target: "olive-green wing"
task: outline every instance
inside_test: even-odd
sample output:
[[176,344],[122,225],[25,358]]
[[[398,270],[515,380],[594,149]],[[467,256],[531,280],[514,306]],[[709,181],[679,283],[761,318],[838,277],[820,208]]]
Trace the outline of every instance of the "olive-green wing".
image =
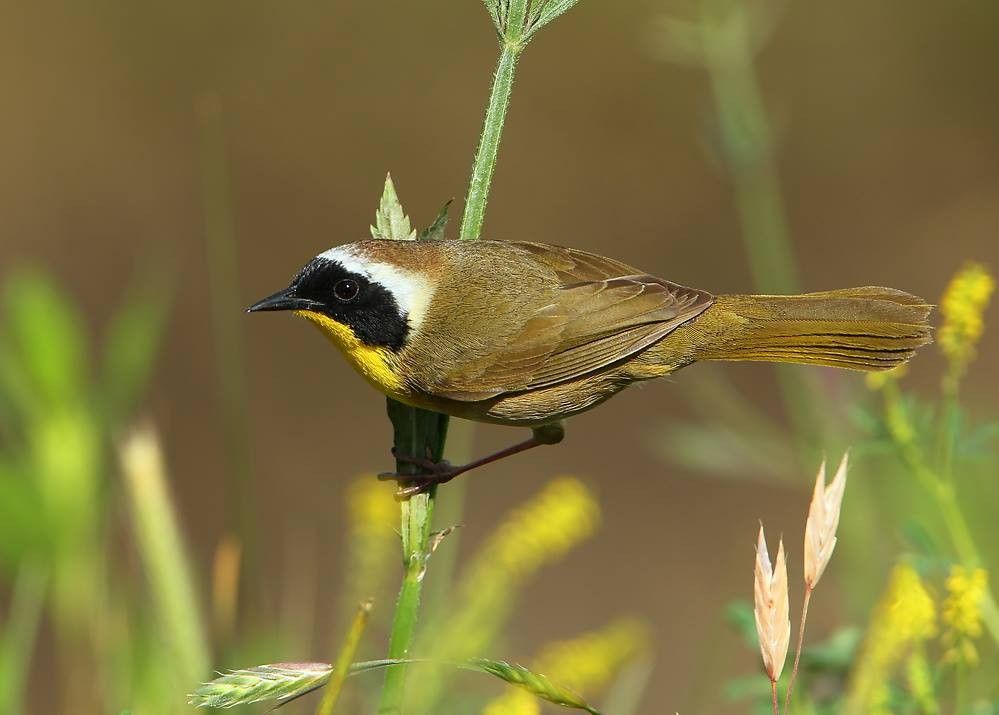
[[551,302],[537,310],[503,349],[482,358],[464,363],[443,378],[434,391],[438,394],[462,401],[483,400],[500,394],[536,389],[579,378],[633,355],[659,340],[680,325],[698,315],[714,301],[710,294],[681,286],[650,275],[619,273],[636,270],[614,260],[572,249],[551,247],[540,244],[519,244],[556,272],[563,286]]
[[571,285],[577,283],[598,281],[617,277],[641,274],[645,272],[620,261],[578,249],[532,242],[509,242],[518,247],[531,257],[535,262],[552,270],[564,285]]

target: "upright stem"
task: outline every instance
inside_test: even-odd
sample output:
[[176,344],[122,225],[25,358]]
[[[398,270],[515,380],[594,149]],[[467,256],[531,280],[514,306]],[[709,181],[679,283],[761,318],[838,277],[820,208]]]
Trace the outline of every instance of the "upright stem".
[[323,698],[316,711],[316,715],[332,715],[340,696],[345,681],[348,676],[369,617],[373,602],[369,600],[360,604],[356,613],[355,617],[340,649],[332,670]]
[[803,645],[803,641],[809,604],[813,589],[810,585],[806,585],[803,601],[802,611],[792,671],[785,697],[784,706],[785,713],[790,713],[789,709],[792,692],[797,677]]
[[[430,553],[429,541],[437,488],[432,488],[426,493],[416,495],[401,503],[401,533],[403,556],[404,576],[397,603],[390,637],[388,659],[406,659],[413,641],[421,600],[423,579]],[[386,408],[394,428],[394,444],[398,454],[405,455],[429,455],[436,461],[442,459],[446,436],[448,420],[446,415],[410,407],[389,399]],[[404,696],[407,667],[387,668],[378,711],[379,715],[400,713]],[[397,461],[397,470],[399,474],[414,473],[415,469],[411,464]]]
[[[980,567],[982,560],[971,530],[961,510],[953,482],[935,471],[930,465],[923,450],[913,439],[897,434],[893,429],[893,437],[904,461],[912,471],[917,480],[934,500],[943,523],[961,563],[969,568]],[[987,587],[981,605],[983,623],[995,642],[999,644],[999,605],[991,589]],[[886,420],[891,424],[894,412],[902,416],[893,419],[908,419],[902,410],[901,394],[896,383],[889,381],[883,391],[885,404]]]
[[242,555],[241,574],[244,588],[239,589],[239,594],[253,594],[258,590],[254,581],[257,575],[255,558],[253,484],[247,421],[245,364],[239,327],[242,323],[231,318],[240,311],[235,232],[232,207],[229,167],[221,103],[217,94],[207,94],[199,101],[198,110],[202,133],[203,194],[213,330],[216,342],[215,366],[228,466],[229,492],[235,497],[229,501],[228,529],[238,537]]
[[[754,67],[755,51],[752,23],[753,3],[722,4],[713,0],[701,0],[702,25],[705,29],[705,65],[709,73],[720,135],[722,156],[731,177],[743,241],[756,290],[763,293],[786,294],[798,293],[799,286],[777,166],[775,161],[773,131]],[[799,452],[816,437],[820,423],[809,395],[814,392],[814,379],[796,370],[779,370],[778,377],[780,390],[798,436]],[[716,18],[723,12],[731,14],[721,25]]]
[[[401,532],[403,551],[404,576],[396,608],[390,637],[388,659],[406,659],[413,642],[422,593],[422,585],[430,553],[431,526],[436,498],[436,487],[428,492],[414,496],[401,504]],[[476,240],[480,235],[503,127],[512,88],[516,64],[522,45],[518,33],[515,39],[505,39],[494,78],[483,129],[474,164],[460,232],[461,239]],[[421,456],[429,453],[435,461],[443,457],[448,420],[447,416],[406,406],[389,399],[388,412],[395,431],[394,443],[398,454]],[[378,710],[379,715],[395,715],[402,712],[407,667],[399,666],[387,670]],[[522,29],[527,4],[526,0],[514,0],[511,4],[509,19]],[[413,465],[397,462],[398,474],[412,473]]]
[[480,234],[506,114],[510,99],[517,60],[522,49],[519,42],[504,42],[502,51],[495,73],[483,128],[472,171],[459,238],[466,240],[476,240]]

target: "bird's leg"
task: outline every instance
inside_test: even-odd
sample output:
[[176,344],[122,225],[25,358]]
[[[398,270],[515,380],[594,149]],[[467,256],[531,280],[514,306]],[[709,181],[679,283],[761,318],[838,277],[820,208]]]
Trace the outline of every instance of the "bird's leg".
[[556,444],[564,438],[564,429],[561,423],[553,423],[534,428],[531,438],[460,466],[454,466],[445,460],[436,462],[429,458],[398,454],[393,450],[394,455],[398,461],[418,466],[425,473],[413,475],[405,475],[393,472],[379,474],[379,480],[395,480],[401,484],[396,494],[397,499],[405,499],[428,490],[433,486],[445,483],[466,472],[542,445]]

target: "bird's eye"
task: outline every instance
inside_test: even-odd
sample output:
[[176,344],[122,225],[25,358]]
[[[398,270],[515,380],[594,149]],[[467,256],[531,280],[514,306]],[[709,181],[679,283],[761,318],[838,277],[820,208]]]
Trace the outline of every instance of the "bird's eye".
[[360,290],[358,283],[354,280],[350,279],[341,279],[333,286],[333,292],[336,298],[343,302],[348,302],[356,298]]

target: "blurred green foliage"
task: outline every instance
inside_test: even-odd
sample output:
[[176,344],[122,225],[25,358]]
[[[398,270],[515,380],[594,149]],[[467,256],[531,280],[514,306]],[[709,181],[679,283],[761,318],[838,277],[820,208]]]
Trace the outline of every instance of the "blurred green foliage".
[[[279,650],[303,649],[316,624],[313,596],[291,593],[283,606],[299,627],[261,617],[247,621],[238,606],[252,596],[239,588],[241,559],[254,526],[245,518],[217,551],[209,587],[197,588],[179,535],[183,527],[170,502],[164,473],[146,495],[126,500],[113,449],[134,418],[159,352],[170,303],[167,282],[160,274],[140,276],[94,344],[82,310],[44,273],[26,268],[4,274],[0,307],[0,711],[23,713],[30,682],[51,687],[63,712],[185,712],[183,698],[209,654],[227,664],[268,657]],[[999,532],[993,525],[999,499],[999,420],[961,395],[961,379],[969,370],[994,368],[973,361],[990,291],[988,270],[970,266],[941,300],[948,323],[941,335],[946,363],[939,394],[928,396],[905,388],[900,373],[871,380],[867,390],[841,379],[823,386],[791,369],[782,370],[781,384],[793,430],[764,414],[725,380],[704,376],[686,383],[699,420],[672,424],[655,434],[655,449],[669,459],[711,474],[803,486],[804,465],[819,451],[853,443],[854,472],[846,498],[833,568],[835,582],[815,597],[838,604],[841,627],[808,633],[792,713],[998,713],[999,631],[994,575],[999,572]],[[749,262],[761,288],[792,288],[797,278],[778,176],[778,146],[752,65],[777,21],[773,6],[753,8],[740,0],[700,0],[694,19],[665,22],[665,54],[708,73],[714,102],[709,141],[732,179]],[[492,538],[453,575],[436,572],[435,592],[455,598],[430,598],[416,655],[457,659],[507,649],[525,587],[543,568],[596,533],[600,503],[580,481],[562,477],[501,521]],[[637,707],[656,647],[632,620],[549,647],[529,662],[591,698],[606,690],[606,712],[627,715]],[[357,600],[374,594],[378,603],[360,651],[382,654],[378,623],[383,631],[397,571],[391,490],[364,476],[349,500],[341,610],[351,612]],[[516,692],[483,692],[452,673],[422,665],[412,695],[418,713],[534,713],[540,705]],[[216,332],[227,330],[227,304],[235,304],[235,271],[223,154],[210,153],[206,191],[214,249]],[[768,681],[758,672],[729,680],[725,695],[762,713],[770,712]],[[746,671],[756,662],[754,617],[748,604],[735,603],[727,619],[744,638]],[[347,712],[370,712],[377,697],[378,679],[361,677],[342,694]],[[219,381],[236,373],[239,335],[221,335]],[[235,412],[245,401],[241,379],[218,389]],[[485,660],[494,671],[530,682],[530,671]],[[903,622],[899,604],[929,604]],[[55,658],[32,663],[41,643]],[[292,544],[304,572],[316,566]],[[208,602],[214,617],[209,630],[201,613]],[[548,2],[534,7],[563,8],[572,3]],[[441,535],[434,546],[453,546]],[[444,212],[432,228],[443,230]],[[911,627],[920,612],[923,628]]]
[[[118,694],[130,691],[142,669],[137,662],[122,663],[111,656],[121,644],[114,642],[113,609],[134,598],[126,583],[118,583],[108,556],[114,526],[112,518],[116,486],[110,477],[112,438],[137,405],[154,363],[167,314],[168,294],[154,279],[147,280],[126,299],[110,321],[103,344],[88,345],[86,323],[71,299],[64,295],[50,279],[36,270],[24,269],[5,276],[0,329],[0,568],[5,579],[14,583],[14,595],[2,639],[4,687],[0,688],[0,710],[19,713],[43,604],[53,621],[66,701],[91,704],[94,680],[102,680]],[[131,675],[122,677],[118,664]]]

